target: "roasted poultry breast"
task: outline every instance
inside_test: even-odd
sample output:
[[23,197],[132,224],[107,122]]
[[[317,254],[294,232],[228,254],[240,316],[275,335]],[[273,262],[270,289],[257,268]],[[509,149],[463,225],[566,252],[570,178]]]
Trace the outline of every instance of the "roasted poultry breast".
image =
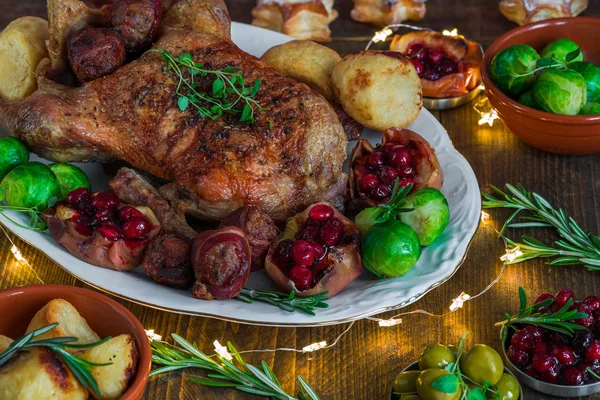
[[[257,206],[279,222],[317,201],[331,199],[346,192],[347,178],[342,170],[347,148],[347,139],[335,111],[326,100],[303,84],[281,74],[240,49],[230,40],[228,14],[222,1],[180,0],[167,11],[154,49],[168,50],[175,56],[183,52],[190,53],[195,62],[203,63],[206,69],[218,69],[230,66],[240,68],[246,82],[261,81],[261,87],[255,98],[265,110],[256,113],[254,123],[239,122],[239,115],[225,115],[219,119],[202,118],[192,107],[182,112],[177,106],[176,81],[158,52],[148,52],[110,75],[90,82],[76,88],[64,86],[41,76],[38,90],[26,100],[19,102],[0,102],[0,120],[10,134],[23,140],[38,154],[50,160],[66,162],[120,160],[172,183],[161,192],[178,209],[204,219],[221,219],[243,205]],[[207,80],[201,84],[208,90],[212,82]],[[43,76],[43,65],[37,72]]]

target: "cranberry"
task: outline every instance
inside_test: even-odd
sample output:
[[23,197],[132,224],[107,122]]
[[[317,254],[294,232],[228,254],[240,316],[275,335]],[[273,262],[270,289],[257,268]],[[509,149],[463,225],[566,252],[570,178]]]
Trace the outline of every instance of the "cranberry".
[[574,350],[580,355],[584,355],[586,350],[592,343],[594,339],[592,333],[586,330],[581,330],[576,332],[573,338],[572,345]]
[[422,61],[427,57],[427,51],[424,47],[424,46],[419,44],[415,44],[409,47],[408,54],[410,58]]
[[597,310],[600,310],[600,298],[596,296],[587,296],[582,302],[588,305],[591,312],[593,312]]
[[535,300],[534,304],[536,304],[541,303],[541,302],[546,300],[551,299],[554,301],[554,296],[548,293],[543,293]]
[[541,342],[537,342],[534,346],[533,351],[534,354],[541,354],[546,353],[549,351],[550,347],[548,343],[540,341]]
[[377,187],[381,182],[378,177],[374,174],[370,174],[363,176],[359,181],[359,190],[364,193],[367,193],[371,191]]
[[93,194],[92,199],[92,203],[95,208],[105,208],[103,207],[112,208],[116,208],[120,204],[120,200],[114,192],[102,191],[104,192],[98,192]]
[[110,241],[116,241],[122,238],[123,234],[121,230],[114,222],[108,221],[103,221],[97,231],[105,238]]
[[320,279],[326,272],[329,266],[329,261],[325,258],[323,258],[319,263],[312,267],[312,269],[313,275],[316,280]]
[[291,252],[292,247],[294,243],[291,239],[285,239],[279,243],[274,252],[272,257],[276,265],[281,266],[288,264],[292,261]]
[[398,186],[401,187],[408,186],[409,184],[413,184],[414,186],[414,180],[412,179],[403,179],[399,181]]
[[563,373],[563,379],[566,384],[570,386],[578,386],[583,384],[584,382],[584,374],[578,368],[574,367],[571,367],[566,369]]
[[590,307],[587,303],[583,302],[577,305],[577,311],[583,313],[587,314],[589,316],[576,320],[575,319],[575,323],[584,326],[588,328],[592,327],[593,324],[594,326],[595,320],[592,311],[591,312]]
[[412,167],[408,166],[406,167],[402,167],[397,170],[398,172],[398,176],[401,178],[412,178],[414,175],[414,170]]
[[88,225],[77,222],[75,222],[74,226],[76,231],[80,234],[86,236],[91,236],[93,233],[93,229]]
[[327,246],[335,246],[338,244],[341,234],[343,230],[343,226],[332,222],[336,220],[331,220],[322,227],[319,233],[319,242]]
[[412,160],[412,156],[409,149],[405,147],[401,146],[396,146],[389,154],[389,165],[393,168],[399,169],[398,168],[410,166]]
[[561,333],[555,332],[549,332],[548,335],[548,341],[554,344],[568,344],[570,341],[569,337]]
[[[592,370],[596,375],[600,375],[600,362],[596,361],[597,362],[582,362],[580,365],[580,369],[584,371],[588,368]],[[586,372],[586,376],[588,374],[587,370]]]
[[600,361],[600,340],[596,340],[586,349],[585,354],[585,358],[586,360],[591,362]]
[[510,346],[507,355],[509,359],[513,364],[518,365],[523,365],[527,363],[529,359],[529,355],[524,351],[516,349],[514,346]]
[[106,221],[114,219],[115,214],[113,209],[105,207],[101,208],[98,208],[95,213],[94,218],[99,222]]
[[416,59],[412,59],[411,61],[416,71],[417,75],[421,76],[425,68],[424,67],[422,63],[422,62],[415,58]]
[[323,258],[326,254],[326,248],[322,245],[316,242],[317,241],[312,241],[308,241],[313,251],[315,260],[322,260]]
[[334,216],[334,210],[327,205],[322,204],[318,204],[311,208],[309,212],[309,218],[313,220],[323,222],[328,220]]
[[375,151],[370,154],[367,160],[367,164],[372,167],[374,168],[378,168],[384,165],[385,161],[384,158],[383,153],[379,151]]
[[435,65],[440,64],[444,57],[444,53],[442,51],[435,49],[430,49],[428,55],[428,60],[430,63]]
[[125,222],[122,226],[123,234],[125,239],[132,240],[140,240],[144,239],[146,234],[150,231],[151,227],[147,219],[143,217],[133,217]]
[[372,197],[377,200],[384,200],[390,197],[391,193],[391,189],[389,185],[384,184],[380,184],[372,191],[371,192],[371,197]]
[[83,202],[91,202],[91,195],[89,191],[85,188],[78,188],[69,193],[66,198],[66,201],[69,206],[74,208],[78,208],[79,204]]
[[576,360],[576,357],[572,349],[567,346],[560,346],[557,351],[555,355],[559,363],[562,365],[568,366],[574,364]]
[[527,332],[533,337],[534,341],[538,342],[543,340],[545,336],[545,332],[544,331],[541,327],[532,325],[528,325],[523,329]]
[[434,81],[439,80],[441,77],[441,73],[432,68],[425,68],[421,76],[422,78],[427,80]]
[[302,230],[296,237],[296,239],[305,240],[316,240],[318,237],[320,228],[316,226],[308,226]]
[[545,372],[540,375],[541,380],[548,383],[555,384],[559,381],[560,374],[559,373],[560,371],[559,366],[555,365],[551,367]]
[[441,73],[446,75],[453,74],[458,72],[458,65],[450,60],[449,59],[445,59],[441,62],[440,67],[440,71]]
[[371,169],[366,166],[362,165],[358,165],[353,168],[356,176],[360,177],[364,177],[366,175],[371,173]]
[[532,377],[537,378],[537,373],[533,367],[533,365],[527,365],[529,366],[525,367],[525,371],[527,374],[528,375]]
[[305,290],[309,289],[312,283],[313,276],[312,272],[308,267],[301,265],[294,265],[289,272],[289,276],[290,280],[294,283],[297,289],[301,290]]
[[314,262],[315,256],[313,249],[311,245],[308,241],[304,240],[297,240],[293,245],[291,251],[292,258],[295,263],[301,265],[310,266]]
[[549,369],[556,364],[556,358],[549,354],[535,354],[532,359],[532,364],[535,370],[541,373],[545,372]]
[[526,351],[530,351],[533,347],[535,343],[533,338],[527,331],[523,329],[518,331],[512,336],[511,341],[512,346],[519,350]]
[[379,178],[385,183],[390,184],[394,182],[398,176],[398,172],[394,169],[393,168],[388,166],[385,166],[380,169],[379,168],[378,174]]
[[556,293],[556,294],[554,298],[555,302],[558,306],[562,307],[567,303],[569,299],[573,299],[574,298],[574,294],[572,290],[568,289],[563,289]]
[[127,221],[133,218],[134,217],[144,217],[143,213],[140,212],[140,211],[133,207],[127,206],[126,206],[119,209],[119,217],[121,221]]

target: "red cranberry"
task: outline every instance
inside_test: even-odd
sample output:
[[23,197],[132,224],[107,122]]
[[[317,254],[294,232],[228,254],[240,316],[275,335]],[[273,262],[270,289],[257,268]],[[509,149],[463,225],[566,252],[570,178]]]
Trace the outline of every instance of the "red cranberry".
[[121,230],[114,222],[108,221],[103,221],[97,231],[105,238],[110,241],[116,241],[122,238],[123,234]]
[[90,225],[79,222],[74,218],[73,217],[75,230],[80,234],[86,236],[90,236],[93,234],[93,230],[91,226]]
[[337,224],[332,222],[336,220],[332,220],[325,224],[321,229],[319,233],[319,242],[327,246],[335,246],[338,244],[341,234],[343,230],[343,226]]
[[531,364],[526,367],[525,366],[525,371],[527,374],[528,375],[532,377],[537,378],[537,373]]
[[296,239],[305,240],[316,240],[318,237],[320,229],[316,226],[306,226],[296,237]]
[[554,298],[555,304],[556,304],[561,307],[562,307],[567,303],[569,299],[573,299],[574,298],[574,294],[572,290],[568,289],[563,289],[556,293],[556,294]]
[[323,222],[328,220],[334,216],[334,210],[327,205],[320,204],[313,206],[309,212],[309,218],[313,220]]
[[534,354],[541,354],[546,353],[549,351],[550,347],[548,343],[540,341],[541,342],[537,342],[534,346],[533,351]]
[[529,355],[524,351],[516,349],[514,346],[510,346],[508,350],[507,355],[509,359],[513,364],[518,365],[523,365],[527,363],[529,359]]
[[304,240],[297,240],[293,245],[291,252],[292,258],[295,263],[301,265],[310,266],[314,262],[315,256],[313,249],[311,245],[308,241]]
[[532,325],[528,325],[523,329],[527,332],[533,337],[534,341],[539,341],[543,340],[545,336],[545,332],[544,331],[541,327]]
[[576,357],[572,349],[567,346],[560,346],[557,351],[555,355],[559,363],[566,366],[574,364],[576,360]]
[[592,311],[600,310],[600,298],[596,296],[587,296],[583,301],[583,303],[587,304],[589,307],[590,311],[594,312]]
[[113,209],[105,207],[101,208],[98,208],[95,213],[94,217],[98,222],[106,221],[114,219],[115,214]]
[[424,46],[419,44],[415,44],[409,47],[408,54],[412,59],[420,60],[420,61],[424,60],[427,56],[427,51],[424,47]]
[[417,75],[421,76],[421,75],[425,69],[421,61],[415,58],[411,60],[411,61],[416,71]]
[[453,74],[458,72],[458,65],[450,60],[449,59],[445,59],[441,62],[440,67],[440,72],[444,74],[445,75]]
[[414,185],[414,180],[412,179],[401,179],[398,184],[399,187],[409,186],[407,185],[412,184]]
[[[596,361],[597,362],[582,362],[579,367],[583,371],[584,371],[588,368],[592,370],[596,375],[600,375],[600,362]],[[585,374],[587,375],[590,373],[586,371]]]
[[387,166],[383,166],[385,167],[380,168],[378,172],[378,175],[381,180],[385,183],[390,184],[394,182],[398,176],[398,174],[396,170],[391,167]]
[[584,381],[584,374],[577,367],[571,367],[566,369],[563,373],[563,379],[566,384],[570,386],[576,386],[583,385]]
[[586,360],[591,362],[600,361],[600,340],[596,340],[586,349],[585,354],[585,358]]
[[322,245],[318,243],[315,241],[309,240],[311,241],[308,241],[313,251],[315,260],[321,260],[326,254],[326,248]]
[[567,336],[561,333],[555,332],[549,332],[548,335],[548,340],[550,343],[563,345],[561,344],[567,344],[570,342],[570,338]]
[[308,267],[301,265],[295,265],[290,269],[289,274],[290,279],[295,285],[298,290],[305,290],[309,289],[312,283],[313,276],[312,272]]
[[534,304],[536,304],[541,303],[541,302],[546,300],[551,299],[554,301],[554,296],[548,293],[543,293],[535,300]]
[[370,154],[367,160],[367,164],[372,167],[374,168],[378,168],[384,165],[385,161],[384,158],[383,153],[379,151],[375,151]]
[[371,173],[371,169],[366,166],[362,165],[358,165],[358,166],[353,167],[355,175],[359,177],[363,177],[366,175]]
[[274,252],[272,257],[275,264],[279,266],[283,266],[288,264],[292,261],[291,252],[294,242],[290,239],[285,239],[279,243]]
[[560,376],[559,372],[560,372],[559,366],[555,365],[553,366],[552,366],[545,372],[540,375],[540,379],[547,383],[556,384],[559,380]]
[[[512,336],[511,341],[512,346],[519,350],[526,351],[530,351],[533,347],[535,343],[533,337],[525,330],[519,330]],[[542,372],[544,371],[539,371]]]
[[123,234],[125,239],[132,240],[141,240],[145,238],[146,234],[150,231],[151,227],[147,219],[143,217],[133,217],[125,222],[122,226]]
[[377,200],[384,200],[390,197],[391,193],[391,189],[388,185],[384,184],[380,184],[372,191],[371,192],[371,197],[372,197]]
[[66,198],[66,201],[69,206],[73,208],[78,208],[78,205],[83,202],[91,202],[91,195],[89,191],[85,188],[78,188],[69,193]]
[[116,194],[113,192],[102,191],[104,192],[98,192],[93,194],[92,199],[92,203],[95,208],[103,208],[105,207],[110,208],[114,208],[119,207],[120,201]]
[[143,213],[140,212],[140,211],[133,207],[127,206],[126,206],[119,209],[119,217],[121,221],[127,221],[133,218],[134,217],[144,217]]
[[592,333],[586,330],[581,330],[576,332],[573,338],[572,344],[575,351],[580,355],[584,355],[586,350],[592,343],[594,339]]
[[389,165],[393,168],[397,169],[403,167],[410,166],[412,160],[412,156],[409,149],[405,147],[401,146],[396,146],[389,154]]
[[406,167],[402,167],[397,170],[398,172],[398,176],[401,178],[412,178],[414,175],[414,170],[412,167],[408,166]]
[[359,181],[359,190],[364,193],[367,193],[371,191],[377,187],[381,182],[379,178],[374,174],[370,174],[363,176]]
[[420,77],[427,80],[434,81],[439,80],[441,77],[441,73],[432,68],[425,68],[425,69]]
[[550,368],[556,364],[556,359],[554,356],[547,354],[535,354],[532,359],[532,364],[535,370],[540,373],[546,372]]
[[444,53],[441,51],[437,49],[431,49],[428,54],[428,58],[427,58],[430,63],[435,65],[440,64],[444,57]]
[[580,312],[587,314],[589,316],[576,320],[575,319],[575,323],[584,326],[588,328],[592,327],[594,325],[595,321],[592,311],[590,310],[590,306],[586,303],[582,302],[577,305],[577,311]]
[[329,262],[327,258],[323,258],[319,263],[312,267],[313,277],[318,280],[327,270],[329,266]]

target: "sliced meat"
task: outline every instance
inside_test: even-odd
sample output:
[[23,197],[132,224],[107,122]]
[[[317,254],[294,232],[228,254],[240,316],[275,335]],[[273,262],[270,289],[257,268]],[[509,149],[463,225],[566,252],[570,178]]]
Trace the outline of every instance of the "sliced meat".
[[332,103],[332,106],[337,114],[339,120],[348,139],[349,140],[357,140],[362,134],[364,127],[347,114],[339,103]]
[[194,280],[193,270],[191,264],[191,242],[174,234],[159,234],[150,244],[146,252],[142,265],[143,270],[158,283],[172,287],[185,289],[191,286]]

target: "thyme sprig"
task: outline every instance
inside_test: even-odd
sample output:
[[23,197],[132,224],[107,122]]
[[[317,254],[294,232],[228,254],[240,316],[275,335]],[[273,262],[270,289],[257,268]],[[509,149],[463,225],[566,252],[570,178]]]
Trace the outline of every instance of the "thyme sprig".
[[[258,78],[251,86],[247,86],[240,68],[228,66],[221,69],[213,70],[204,68],[204,64],[194,62],[190,53],[181,52],[176,58],[167,50],[153,49],[148,52],[158,52],[167,64],[166,70],[170,71],[178,81],[176,89],[178,108],[183,112],[191,106],[195,108],[201,117],[215,120],[227,112],[239,115],[239,121],[254,123],[255,119],[255,112],[266,110],[254,99],[261,87],[261,82]],[[199,87],[201,82],[196,81],[196,76],[204,78],[210,76],[214,77],[210,91],[205,91]]]
[[4,352],[0,353],[0,367],[9,361],[18,353],[27,349],[35,347],[46,347],[58,355],[84,388],[91,390],[96,397],[100,398],[101,394],[97,383],[91,371],[93,367],[110,365],[113,363],[99,364],[90,362],[77,357],[71,354],[64,349],[71,348],[83,349],[97,346],[111,339],[111,336],[97,342],[86,344],[74,344],[78,339],[74,337],[62,337],[38,340],[33,340],[39,336],[50,331],[60,324],[54,323],[33,331],[13,341]]
[[[22,228],[34,231],[42,232],[46,230],[47,227],[42,217],[42,213],[35,207],[21,207],[6,205],[0,205],[0,215],[1,215],[15,225]],[[9,216],[7,212],[15,212],[23,214],[29,218],[29,224],[25,225]],[[0,201],[4,201],[6,198],[6,193],[4,189],[0,188]],[[47,206],[51,207],[56,203],[57,199],[55,196],[49,199]]]
[[[484,209],[499,208],[507,208],[515,210],[504,223],[499,235],[505,239],[509,248],[513,249],[518,246],[521,254],[513,260],[507,261],[507,264],[513,264],[536,258],[558,257],[549,262],[550,265],[574,265],[583,264],[590,270],[600,270],[600,237],[584,231],[573,218],[567,216],[563,210],[554,208],[546,199],[534,192],[528,192],[520,183],[515,186],[506,183],[507,194],[495,186],[491,186],[492,194],[483,194],[484,200],[482,204]],[[505,237],[504,233],[507,228],[554,228],[561,239],[554,242],[556,247],[549,246],[529,236],[522,236],[522,242],[518,242]],[[530,215],[520,216],[520,222],[513,222],[522,211],[527,211]]]
[[581,54],[581,50],[582,49],[578,48],[566,54],[565,58],[565,62],[558,60],[554,53],[550,57],[539,59],[537,62],[537,68],[534,69],[523,74],[519,74],[513,71],[511,74],[512,78],[518,78],[530,76],[535,74],[540,71],[548,69],[564,69],[568,68],[569,64],[577,58]]
[[300,311],[315,317],[315,308],[327,308],[330,306],[325,302],[331,298],[327,296],[328,291],[305,297],[296,297],[294,290],[288,294],[277,292],[243,288],[242,291],[235,299],[248,303],[253,303],[255,300],[268,303],[278,307],[286,311],[291,312]]
[[318,395],[302,377],[298,376],[301,387],[298,397],[291,396],[282,388],[276,376],[266,362],[262,361],[260,367],[245,363],[240,354],[230,342],[226,343],[233,359],[229,360],[220,355],[215,355],[216,361],[198,349],[197,345],[189,342],[182,337],[174,333],[171,335],[176,345],[168,345],[163,342],[153,341],[151,345],[153,354],[152,359],[154,363],[161,366],[151,372],[150,376],[188,368],[196,368],[208,371],[206,378],[195,377],[190,379],[192,382],[211,387],[223,387],[234,388],[245,393],[264,396],[279,400],[319,400]]
[[520,308],[518,313],[512,316],[508,313],[505,314],[507,320],[496,323],[495,326],[501,326],[500,335],[503,344],[508,338],[510,329],[516,331],[520,329],[522,325],[532,325],[536,326],[570,336],[577,330],[586,330],[584,326],[576,324],[571,321],[583,318],[587,318],[588,314],[580,312],[575,309],[570,310],[574,299],[570,299],[559,311],[549,314],[538,311],[543,307],[548,307],[553,304],[554,299],[548,299],[533,305],[527,307],[527,298],[526,293],[523,287],[519,287]]

